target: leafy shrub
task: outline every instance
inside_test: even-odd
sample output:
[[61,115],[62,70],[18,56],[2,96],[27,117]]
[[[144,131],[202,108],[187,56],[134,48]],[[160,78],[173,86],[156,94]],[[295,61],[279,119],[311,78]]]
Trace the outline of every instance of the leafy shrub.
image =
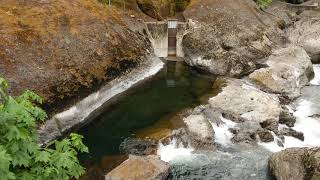
[[67,180],[71,178],[77,178],[84,173],[84,169],[80,164],[77,158],[77,152],[88,152],[88,148],[82,143],[82,136],[75,134],[71,134],[69,138],[64,139],[60,141],[55,141],[42,148],[38,143],[37,123],[45,120],[47,116],[43,110],[33,104],[36,103],[42,103],[42,99],[37,95],[31,91],[27,91],[17,98],[12,97],[7,94],[8,84],[3,78],[0,78],[0,179],[3,180],[15,179],[28,180],[56,180]]
[[257,3],[261,9],[265,9],[271,2],[272,4],[272,0],[257,0]]

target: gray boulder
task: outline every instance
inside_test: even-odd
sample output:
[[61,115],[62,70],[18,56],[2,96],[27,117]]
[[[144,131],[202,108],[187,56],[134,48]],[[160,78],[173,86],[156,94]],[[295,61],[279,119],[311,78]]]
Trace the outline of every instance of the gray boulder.
[[305,50],[300,47],[291,45],[290,46],[274,51],[272,55],[268,59],[266,63],[269,67],[258,69],[248,76],[251,79],[261,86],[266,90],[273,93],[278,93],[291,98],[299,97],[301,88],[308,84],[310,79],[313,75],[313,67],[309,57]]
[[230,120],[238,122],[245,121],[249,121],[258,123],[262,123],[268,121],[273,121],[278,122],[281,108],[278,98],[275,96],[264,92],[256,88],[249,84],[245,81],[236,79],[229,79],[227,86],[223,88],[221,93],[216,96],[211,98],[209,101],[211,108],[219,111],[223,114],[234,118]]
[[217,95],[209,100],[210,107],[211,111],[215,112],[219,112],[223,117],[231,120],[238,123],[236,127],[231,130],[234,135],[232,141],[237,143],[242,142],[256,142],[258,134],[263,141],[269,141],[273,138],[267,133],[262,133],[268,130],[277,133],[278,129],[279,118],[281,107],[278,98],[275,96],[264,92],[254,87],[243,80],[233,79],[228,79],[225,87],[222,88],[222,92]]
[[271,47],[277,44],[281,44],[284,37],[276,22],[270,19],[270,15],[259,10],[256,5],[252,0],[244,0],[235,2],[234,0],[218,0],[214,1],[202,0],[197,0],[183,12],[186,19],[192,19],[193,23],[188,26],[192,28],[185,36],[182,42],[184,52],[187,57],[188,64],[209,73],[220,75],[225,75],[235,77],[240,77],[254,71],[258,60],[266,57],[271,54]]
[[287,30],[288,37],[291,42],[301,47],[306,50],[306,51],[309,55],[310,56],[313,63],[320,63],[320,19],[316,17],[320,17],[320,12],[312,11],[305,11],[302,15],[301,13],[302,18],[291,27]]
[[201,114],[192,114],[187,117],[183,119],[187,127],[187,131],[189,136],[190,136],[191,141],[191,145],[196,149],[212,149],[214,146],[214,131],[212,126],[208,120],[204,115],[200,113]]
[[320,180],[320,148],[290,148],[279,152],[272,155],[269,160],[269,169],[271,174],[275,179],[280,180]]

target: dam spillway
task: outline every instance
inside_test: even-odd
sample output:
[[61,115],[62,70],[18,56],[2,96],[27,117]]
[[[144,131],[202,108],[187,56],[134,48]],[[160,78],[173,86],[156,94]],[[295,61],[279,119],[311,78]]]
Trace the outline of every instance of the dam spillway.
[[184,56],[182,45],[183,36],[187,33],[188,27],[186,22],[180,22],[174,19],[172,20],[156,22],[145,22],[146,25],[148,30],[148,34],[149,38],[154,50],[155,55],[159,57],[167,58],[169,60],[173,60],[177,61]]

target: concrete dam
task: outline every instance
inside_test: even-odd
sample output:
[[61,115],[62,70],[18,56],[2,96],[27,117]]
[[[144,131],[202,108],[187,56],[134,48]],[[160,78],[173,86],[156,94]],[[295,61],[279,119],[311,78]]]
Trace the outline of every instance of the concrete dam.
[[178,60],[180,56],[181,57],[185,57],[184,56],[182,45],[182,41],[185,34],[187,34],[188,26],[189,25],[185,22],[179,22],[176,20],[167,20],[169,21],[151,22],[145,22],[148,30],[148,35],[154,49],[155,56],[167,58],[169,60]]

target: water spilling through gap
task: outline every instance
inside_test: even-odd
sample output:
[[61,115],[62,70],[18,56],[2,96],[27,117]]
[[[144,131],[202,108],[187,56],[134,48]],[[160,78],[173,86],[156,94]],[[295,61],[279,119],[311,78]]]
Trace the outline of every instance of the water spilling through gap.
[[96,174],[99,178],[90,176],[90,179],[98,179],[124,160],[126,157],[122,156],[119,151],[119,145],[125,138],[138,136],[143,137],[153,135],[156,137],[170,132],[170,130],[180,126],[178,121],[177,113],[185,108],[197,106],[201,103],[203,97],[207,97],[211,90],[214,78],[202,75],[193,70],[182,62],[168,62],[165,68],[149,81],[142,84],[138,87],[130,90],[113,105],[109,108],[88,126],[81,129],[79,133],[85,136],[84,143],[90,148],[90,154],[81,156],[80,158],[82,163],[87,169],[88,173]]

